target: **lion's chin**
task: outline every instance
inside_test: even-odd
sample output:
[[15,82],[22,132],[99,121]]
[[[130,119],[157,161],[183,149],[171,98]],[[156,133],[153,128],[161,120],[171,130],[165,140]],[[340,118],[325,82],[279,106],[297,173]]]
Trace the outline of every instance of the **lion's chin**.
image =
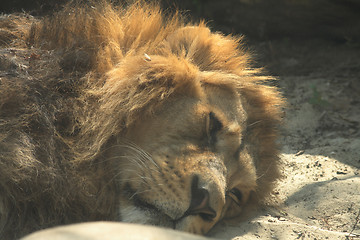
[[128,206],[126,207],[121,209],[120,212],[120,219],[122,222],[135,223],[141,224],[158,226],[175,229],[175,221],[165,214],[162,213],[154,209],[143,207],[132,206]]
[[208,232],[213,225],[209,222],[204,225],[199,223],[204,221],[198,216],[189,216],[174,220],[167,215],[159,211],[152,208],[133,206],[128,206],[126,207],[122,207],[120,211],[120,220],[123,222],[142,224],[147,225],[151,225],[173,229],[192,233],[197,234],[204,234]]

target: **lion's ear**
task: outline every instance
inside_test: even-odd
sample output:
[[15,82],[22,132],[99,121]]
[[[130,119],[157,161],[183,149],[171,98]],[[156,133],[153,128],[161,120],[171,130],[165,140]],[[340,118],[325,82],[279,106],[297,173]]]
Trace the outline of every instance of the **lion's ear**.
[[264,127],[266,126],[272,129],[277,126],[281,122],[282,116],[282,109],[284,102],[278,89],[274,87],[262,84],[258,84],[254,84],[248,85],[239,89],[240,95],[243,99],[243,101],[247,106],[247,112],[249,116],[248,120],[250,125],[256,122],[260,123]]

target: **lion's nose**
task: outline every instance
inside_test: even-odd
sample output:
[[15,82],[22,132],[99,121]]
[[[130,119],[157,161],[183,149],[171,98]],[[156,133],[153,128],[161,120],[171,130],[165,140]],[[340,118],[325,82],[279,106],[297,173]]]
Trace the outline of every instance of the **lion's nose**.
[[199,178],[198,176],[194,176],[192,180],[191,189],[191,200],[189,208],[186,212],[185,215],[198,215],[202,217],[203,219],[207,220],[211,220],[215,218],[216,216],[216,211],[211,208],[209,204],[210,196],[209,190],[205,187],[201,186],[199,186]]

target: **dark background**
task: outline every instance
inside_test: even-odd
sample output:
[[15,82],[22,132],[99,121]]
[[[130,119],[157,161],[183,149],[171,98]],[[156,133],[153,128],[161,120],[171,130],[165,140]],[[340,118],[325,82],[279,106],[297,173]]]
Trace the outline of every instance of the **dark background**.
[[[178,8],[184,10],[194,19],[202,18],[207,20],[210,26],[225,33],[240,33],[255,39],[265,40],[285,37],[302,39],[311,38],[322,38],[339,42],[356,41],[360,40],[360,0],[246,0],[160,0],[160,2],[165,9],[170,8]],[[9,0],[0,2],[0,11],[7,13],[18,11],[26,11],[33,15],[41,15],[48,14],[60,8],[62,4],[68,2],[68,0]],[[120,0],[113,0],[113,2],[125,2]]]

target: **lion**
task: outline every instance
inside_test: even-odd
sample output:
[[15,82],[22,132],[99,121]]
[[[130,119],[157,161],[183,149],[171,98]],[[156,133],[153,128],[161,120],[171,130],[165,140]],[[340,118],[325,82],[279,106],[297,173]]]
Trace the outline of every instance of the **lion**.
[[204,22],[194,23],[187,22],[180,13],[164,14],[158,5],[141,1],[121,6],[115,6],[107,2],[71,4],[53,15],[39,20],[29,15],[2,15],[1,21],[0,121],[0,239],[16,239],[37,230],[65,224],[94,221],[116,221],[161,226],[197,234],[205,234],[220,220],[239,216],[253,205],[264,203],[269,199],[277,180],[280,176],[277,138],[283,102],[279,89],[267,83],[272,77],[263,74],[261,69],[251,67],[251,55],[245,50],[242,36],[228,36],[210,31]]

